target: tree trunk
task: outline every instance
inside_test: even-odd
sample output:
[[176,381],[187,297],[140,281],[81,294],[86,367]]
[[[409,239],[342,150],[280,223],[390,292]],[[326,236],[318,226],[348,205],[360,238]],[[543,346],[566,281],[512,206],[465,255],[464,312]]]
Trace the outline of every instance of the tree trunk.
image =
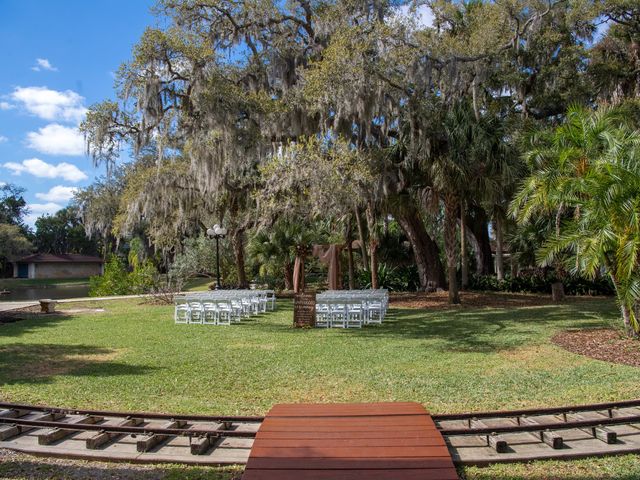
[[555,282],[551,284],[552,292],[552,301],[556,302],[560,302],[564,301],[565,295],[564,290],[564,286],[562,282]]
[[500,281],[504,279],[504,271],[503,248],[503,225],[502,218],[500,213],[498,213],[495,218],[494,227],[495,225],[496,247],[496,255],[495,262],[497,278]]
[[621,310],[624,324],[626,333],[630,337],[638,337],[638,333],[635,330],[632,324],[631,315],[631,310],[627,305],[621,305]]
[[457,244],[456,237],[457,211],[458,203],[454,194],[444,194],[445,211],[444,220],[444,233],[445,251],[447,259],[448,275],[449,304],[459,304],[460,300],[457,279],[457,261],[456,248]]
[[369,235],[370,270],[371,274],[371,283],[372,289],[379,289],[378,278],[378,259],[377,254],[378,244],[375,213],[373,204],[369,202],[366,212],[367,224]]
[[489,275],[494,273],[491,246],[488,231],[488,219],[486,214],[482,208],[476,206],[468,207],[465,216],[466,220],[465,225],[465,229],[467,232],[467,239],[470,243],[474,251],[476,260],[476,273],[480,275]]
[[359,239],[361,251],[363,267],[366,272],[369,267],[365,241],[363,224],[361,216],[358,208],[355,208],[356,221]]
[[248,288],[248,284],[245,267],[244,244],[244,229],[236,229],[233,234],[232,239],[238,281],[237,283],[239,288],[243,289]]
[[370,253],[370,261],[371,283],[371,289],[379,289],[378,276],[378,259],[377,254],[378,244],[374,239],[370,239],[370,243],[369,247]]
[[348,286],[349,290],[353,290],[355,288],[354,283],[354,265],[353,261],[352,238],[352,220],[349,215],[346,226],[346,231],[345,238],[347,250],[348,277]]
[[284,265],[283,268],[283,273],[285,288],[285,290],[293,290],[293,277],[292,266],[288,260]]
[[512,251],[510,258],[510,274],[512,278],[516,277],[518,274],[518,264]]
[[393,212],[396,219],[406,235],[412,247],[420,281],[421,290],[426,290],[430,285],[436,288],[444,288],[446,284],[445,277],[445,272],[440,257],[439,249],[437,244],[428,234],[419,212],[415,205],[410,201],[402,203],[403,204]]
[[461,289],[464,290],[468,287],[469,283],[468,264],[468,259],[466,241],[465,211],[464,205],[464,201],[460,201],[460,240],[461,262]]

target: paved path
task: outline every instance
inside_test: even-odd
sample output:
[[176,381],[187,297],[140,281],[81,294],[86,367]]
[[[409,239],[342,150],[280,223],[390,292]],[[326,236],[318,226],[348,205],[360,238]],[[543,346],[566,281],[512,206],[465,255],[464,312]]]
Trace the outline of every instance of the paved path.
[[[120,296],[94,297],[83,297],[64,299],[57,299],[57,303],[67,303],[91,301],[100,301],[115,300],[133,298],[143,298],[151,295],[122,295]],[[0,301],[0,312],[25,308],[39,305],[39,300],[26,300],[24,301]]]
[[421,404],[409,402],[403,403],[347,404],[282,404],[274,406],[267,415],[256,436],[242,480],[419,480],[458,480],[457,473],[444,440],[431,417]]
[[28,301],[8,301],[6,302],[0,302],[0,312],[5,311],[9,311],[28,307],[38,305],[38,302]]

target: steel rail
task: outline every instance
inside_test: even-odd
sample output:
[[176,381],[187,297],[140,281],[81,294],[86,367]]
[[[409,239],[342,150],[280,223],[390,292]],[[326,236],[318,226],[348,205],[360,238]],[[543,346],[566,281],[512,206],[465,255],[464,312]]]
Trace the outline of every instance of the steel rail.
[[125,412],[94,410],[83,410],[77,409],[46,406],[37,406],[0,402],[0,408],[6,409],[40,411],[42,412],[57,413],[101,416],[110,417],[134,417],[146,419],[158,419],[196,421],[241,422],[262,422],[265,417],[255,416],[221,416],[199,415],[177,414],[168,414],[144,412]]
[[432,415],[432,419],[437,422],[439,421],[460,420],[488,418],[498,418],[513,417],[527,415],[545,415],[565,413],[606,410],[620,408],[640,407],[640,399],[633,400],[585,405],[561,407],[499,411],[461,413],[457,414],[448,414]]
[[564,430],[580,428],[627,424],[636,423],[640,423],[640,415],[633,415],[631,416],[622,416],[613,418],[591,419],[588,420],[551,422],[525,425],[506,426],[502,427],[496,426],[492,427],[472,428],[440,429],[440,433],[445,436],[480,435],[485,435],[495,433],[513,433]]
[[67,430],[82,431],[95,431],[113,433],[146,435],[153,434],[173,436],[203,437],[201,436],[255,438],[256,432],[244,431],[207,429],[173,428],[168,428],[145,426],[140,427],[132,426],[125,426],[98,424],[74,423],[67,423],[60,421],[25,420],[18,418],[12,418],[0,417],[0,423],[12,425],[39,428],[55,428]]

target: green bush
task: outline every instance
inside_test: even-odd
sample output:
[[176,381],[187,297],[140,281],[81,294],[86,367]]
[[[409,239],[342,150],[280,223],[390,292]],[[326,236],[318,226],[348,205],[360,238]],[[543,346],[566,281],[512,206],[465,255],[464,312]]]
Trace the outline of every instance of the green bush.
[[141,294],[148,293],[154,290],[158,283],[158,273],[156,268],[150,260],[146,260],[142,264],[138,264],[128,275],[129,289],[132,294]]
[[[557,277],[553,271],[545,273],[541,272],[524,273],[514,277],[507,277],[503,280],[498,280],[496,276],[480,275],[472,275],[470,278],[469,288],[472,290],[487,291],[497,291],[519,293],[551,293],[551,284],[557,281]],[[577,276],[567,276],[561,280],[564,285],[566,295],[614,295],[614,291],[613,286],[607,277],[600,277],[593,280]]]
[[119,256],[112,256],[105,265],[104,274],[101,276],[94,276],[90,278],[89,293],[90,296],[107,296],[137,294],[142,294],[152,292],[158,284],[158,274],[156,268],[151,261],[147,260],[141,263],[137,263],[133,271],[128,272],[125,262]]
[[[417,291],[420,285],[417,267],[414,265],[399,267],[390,267],[384,263],[378,265],[378,282],[380,288],[386,288],[392,291]],[[371,288],[371,276],[369,271],[358,271],[357,280],[359,287],[366,289]]]
[[94,276],[90,278],[89,296],[95,296],[125,295],[130,293],[130,286],[128,273],[125,265],[122,259],[117,256],[112,256],[105,265],[103,275],[99,276]]

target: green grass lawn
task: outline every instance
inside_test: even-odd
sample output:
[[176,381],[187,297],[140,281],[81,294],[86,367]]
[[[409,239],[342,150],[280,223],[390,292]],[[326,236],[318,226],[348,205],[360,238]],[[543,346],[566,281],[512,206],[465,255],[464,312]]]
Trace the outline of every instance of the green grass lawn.
[[209,285],[215,283],[215,279],[207,277],[194,277],[187,280],[183,288],[184,291],[204,291],[209,290]]
[[[356,330],[292,329],[291,303],[282,301],[277,312],[230,327],[173,324],[172,306],[152,306],[136,300],[93,302],[82,305],[106,308],[104,313],[79,313],[66,316],[40,317],[0,326],[0,398],[6,401],[42,403],[71,407],[189,413],[263,414],[277,402],[418,401],[435,413],[587,403],[640,397],[640,369],[593,360],[565,351],[549,342],[550,336],[563,329],[618,325],[615,303],[608,299],[574,299],[563,305],[511,308],[466,308],[432,311],[393,308],[386,324]],[[466,470],[468,479],[515,479],[640,478],[640,461],[623,457],[563,465],[555,478],[542,463],[537,476],[517,466]],[[602,476],[574,476],[576,468],[601,468]]]
[[87,278],[52,279],[37,279],[15,278],[0,278],[0,289],[11,289],[23,287],[52,286],[85,285],[89,283],[89,279]]

